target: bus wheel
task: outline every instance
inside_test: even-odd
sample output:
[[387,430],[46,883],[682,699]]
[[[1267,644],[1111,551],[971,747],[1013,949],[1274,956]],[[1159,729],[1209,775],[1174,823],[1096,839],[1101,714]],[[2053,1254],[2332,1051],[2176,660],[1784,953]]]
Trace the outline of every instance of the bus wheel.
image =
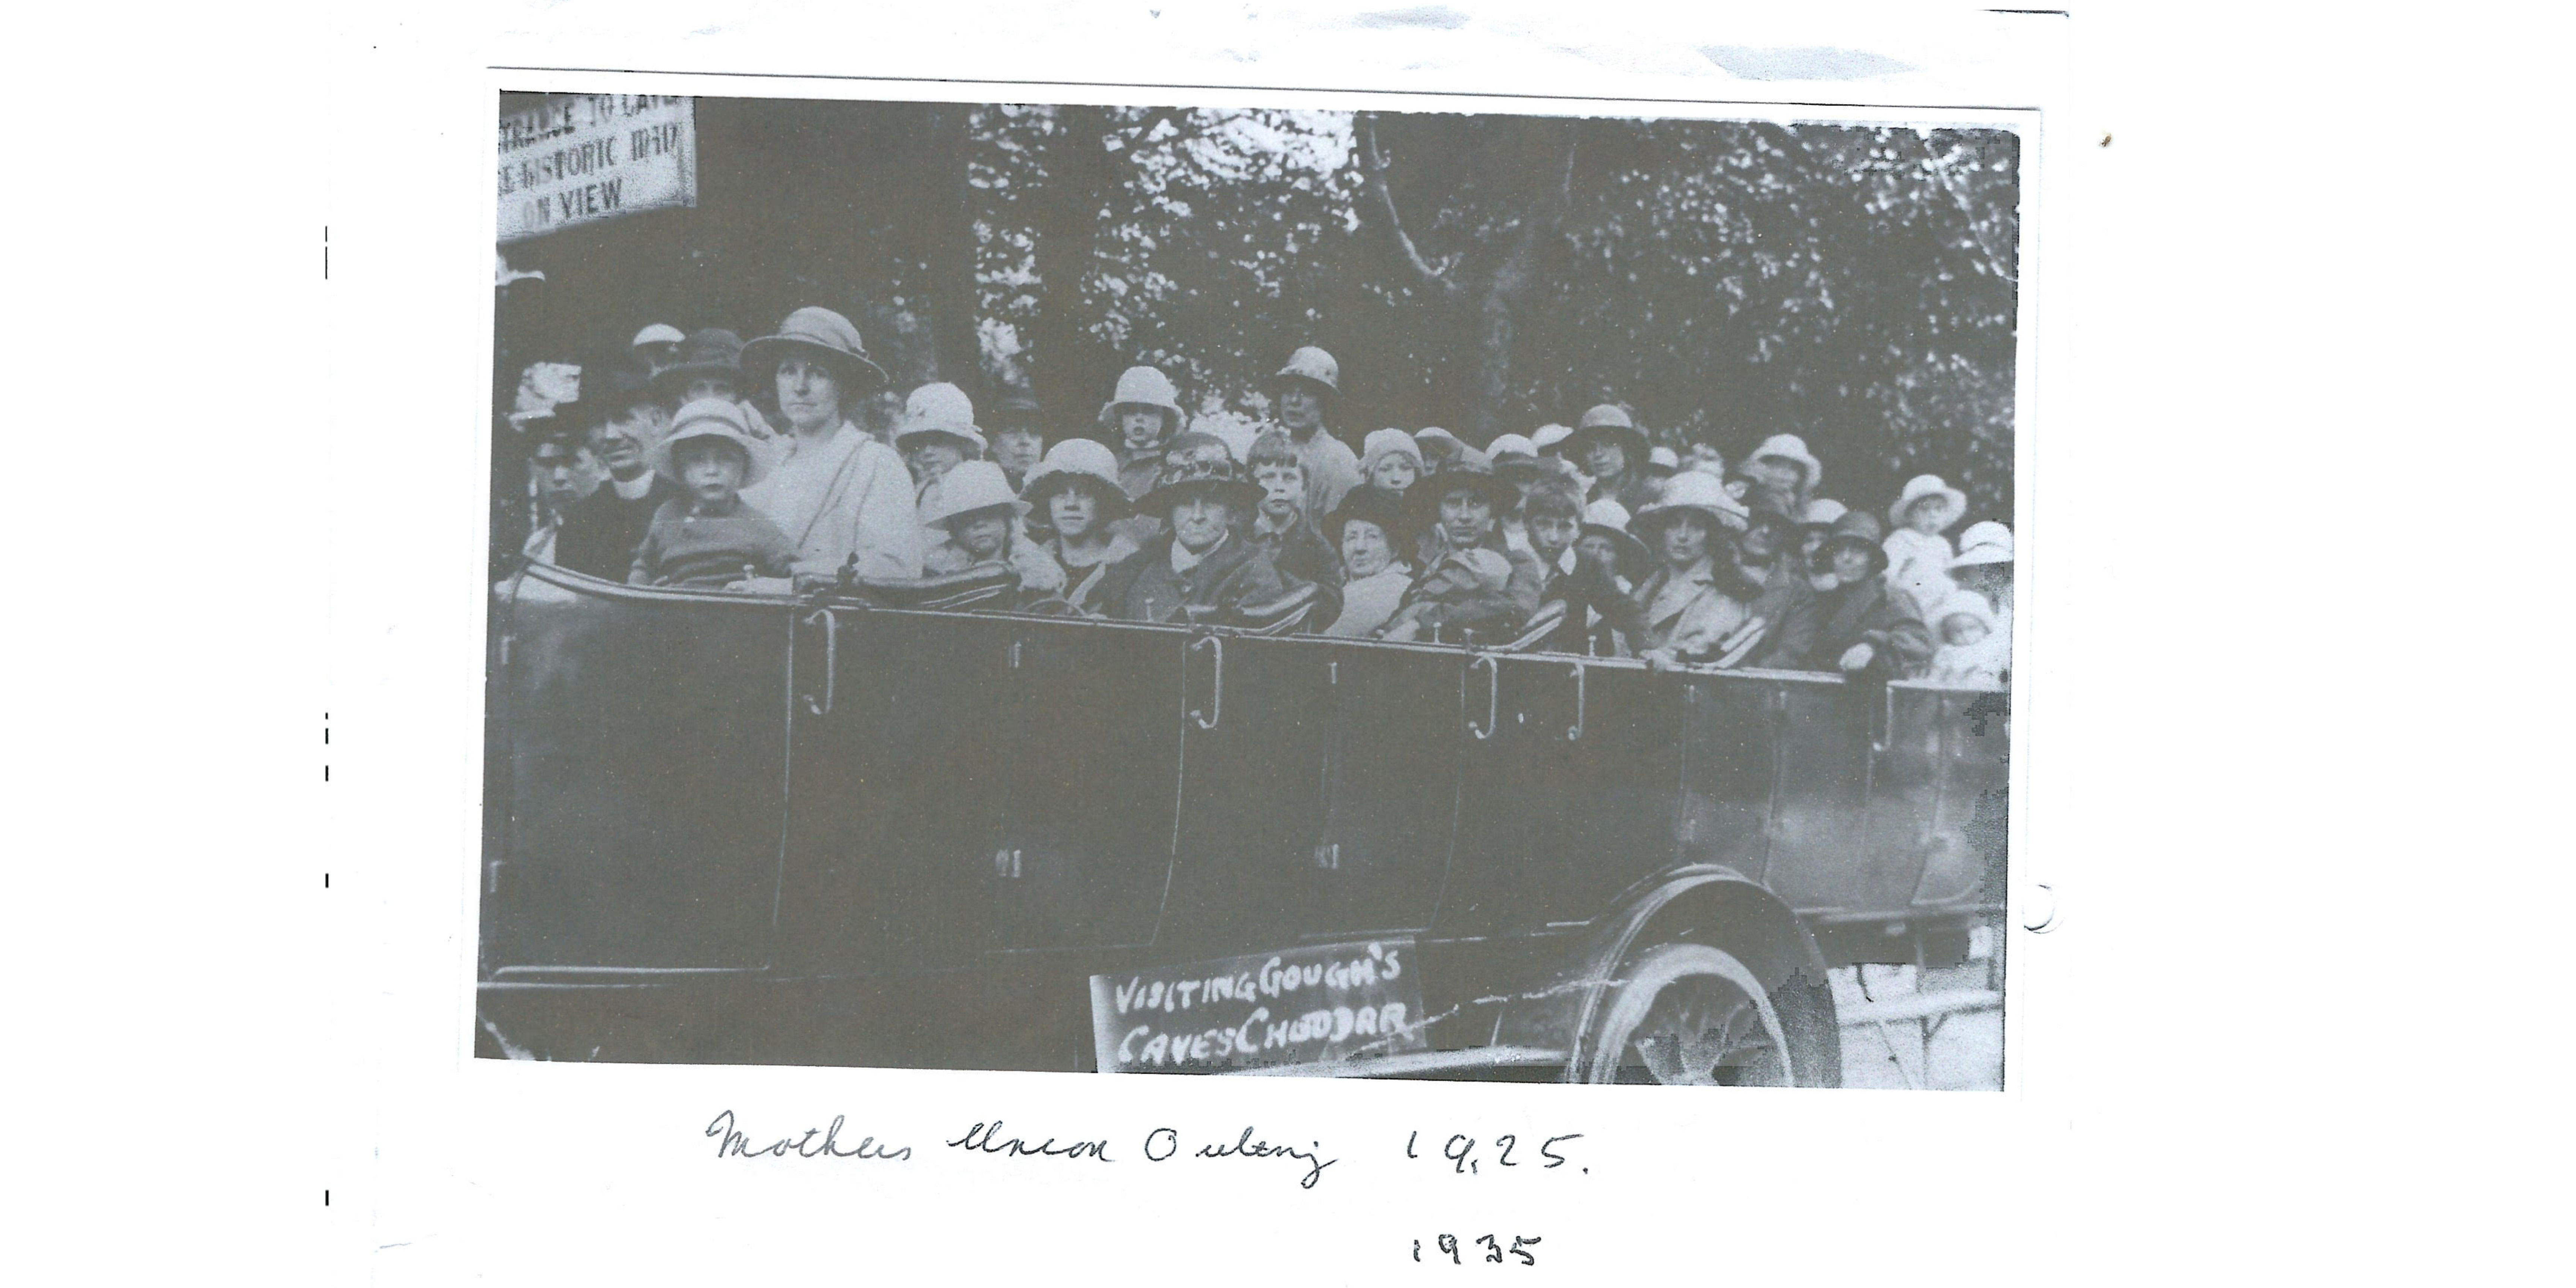
[[[1754,973],[1733,955],[1701,943],[1667,943],[1634,958],[1603,1018],[1583,1080],[1596,1083],[1789,1086],[1823,1081],[1823,1069],[1805,1068],[1778,1007]],[[1802,991],[1794,984],[1784,994]]]

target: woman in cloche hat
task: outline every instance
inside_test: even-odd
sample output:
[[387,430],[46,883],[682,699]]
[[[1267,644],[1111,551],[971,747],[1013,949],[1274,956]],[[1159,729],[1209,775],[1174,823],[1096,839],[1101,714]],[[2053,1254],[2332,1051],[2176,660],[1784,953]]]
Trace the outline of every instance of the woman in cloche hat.
[[1486,548],[1504,556],[1511,570],[1505,590],[1525,618],[1540,607],[1546,576],[1533,552],[1509,543],[1504,524],[1517,514],[1521,489],[1498,475],[1484,452],[1464,447],[1437,471],[1404,493],[1409,508],[1428,536],[1419,554],[1426,571],[1444,555],[1471,548]]
[[830,584],[846,569],[864,579],[908,579],[920,576],[923,543],[909,476],[898,453],[851,423],[851,412],[886,381],[882,369],[866,356],[857,330],[842,314],[807,306],[790,313],[775,332],[741,347],[747,375],[772,387],[788,424],[771,477],[745,497],[773,517],[797,546],[796,574],[800,590]]
[[1906,592],[1891,587],[1883,575],[1887,567],[1881,527],[1874,515],[1854,509],[1835,522],[1825,544],[1817,584],[1823,586],[1815,606],[1819,624],[1811,644],[1796,669],[1869,675],[1882,679],[1906,678],[1918,672],[1933,653],[1932,642],[1915,601]]
[[1134,509],[1118,478],[1118,459],[1108,447],[1089,439],[1071,438],[1057,442],[1031,472],[1021,493],[1033,530],[1044,535],[1037,547],[1052,557],[1063,571],[1066,587],[1062,598],[1078,612],[1099,615],[1095,592],[1109,567],[1135,553],[1141,546],[1117,526]]
[[1625,409],[1615,404],[1599,404],[1585,411],[1564,443],[1564,455],[1593,480],[1586,500],[1613,499],[1639,515],[1656,497],[1646,469],[1650,450],[1648,440]]

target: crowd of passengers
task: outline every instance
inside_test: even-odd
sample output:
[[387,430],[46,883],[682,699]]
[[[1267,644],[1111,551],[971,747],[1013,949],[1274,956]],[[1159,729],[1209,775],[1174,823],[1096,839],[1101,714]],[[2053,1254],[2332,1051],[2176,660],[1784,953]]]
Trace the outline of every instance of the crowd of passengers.
[[[1935,474],[1913,477],[1879,514],[1822,495],[1825,468],[1797,435],[1770,436],[1730,471],[1712,443],[1657,448],[1618,404],[1473,448],[1441,428],[1373,430],[1354,449],[1334,432],[1339,364],[1321,348],[1297,348],[1271,382],[1272,423],[1188,417],[1168,376],[1142,365],[1120,375],[1089,436],[1054,436],[1033,400],[1007,397],[981,413],[955,384],[920,385],[884,442],[855,413],[888,382],[845,316],[808,306],[748,344],[729,331],[649,326],[635,338],[633,363],[583,374],[578,397],[520,419],[532,460],[523,553],[531,560],[632,584],[786,594],[1007,569],[1017,577],[1011,609],[1144,621],[1248,622],[1295,603],[1294,628],[1325,635],[1640,658],[1659,669],[1699,663],[2001,686],[2010,668],[2014,538],[2003,523],[1977,522],[1952,539],[1967,499]],[[746,396],[774,392],[777,425]]]

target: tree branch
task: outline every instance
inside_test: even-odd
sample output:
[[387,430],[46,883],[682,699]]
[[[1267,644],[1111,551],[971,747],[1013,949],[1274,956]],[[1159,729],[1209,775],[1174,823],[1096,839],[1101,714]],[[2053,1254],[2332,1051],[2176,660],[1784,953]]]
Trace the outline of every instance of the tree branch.
[[1397,249],[1419,276],[1445,299],[1456,299],[1462,294],[1460,286],[1446,276],[1448,264],[1436,269],[1428,263],[1405,231],[1385,175],[1385,161],[1379,149],[1374,113],[1360,113],[1356,118],[1358,151],[1367,188],[1378,203]]

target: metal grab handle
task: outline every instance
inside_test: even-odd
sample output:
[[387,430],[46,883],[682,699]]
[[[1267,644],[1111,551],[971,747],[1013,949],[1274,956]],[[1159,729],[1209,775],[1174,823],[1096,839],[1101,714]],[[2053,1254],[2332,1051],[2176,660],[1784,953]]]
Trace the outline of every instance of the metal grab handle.
[[1472,659],[1466,673],[1470,676],[1479,665],[1488,669],[1488,708],[1486,720],[1480,729],[1470,717],[1467,729],[1476,740],[1487,740],[1494,733],[1498,719],[1499,662],[1493,654],[1481,654]]
[[810,714],[820,717],[829,714],[833,707],[837,657],[837,617],[828,609],[823,609],[806,618],[805,625],[812,625],[818,617],[825,627],[825,682],[819,703],[810,692],[803,695]]
[[1571,664],[1575,683],[1577,704],[1574,721],[1565,734],[1568,742],[1579,742],[1583,736],[1587,703],[1586,694],[1586,667],[1579,662]]
[[1223,654],[1222,639],[1215,636],[1203,636],[1189,644],[1188,652],[1196,653],[1204,645],[1213,650],[1211,703],[1205,713],[1194,707],[1187,714],[1201,731],[1214,731],[1222,719],[1223,671]]

